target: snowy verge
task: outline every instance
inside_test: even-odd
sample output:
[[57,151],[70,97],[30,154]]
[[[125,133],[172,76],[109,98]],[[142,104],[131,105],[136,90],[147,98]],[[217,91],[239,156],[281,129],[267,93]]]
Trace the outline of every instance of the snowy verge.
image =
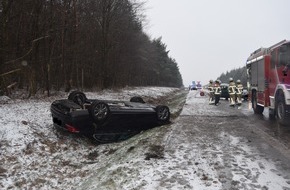
[[[50,106],[53,101],[57,99],[67,98],[68,94],[64,93],[47,98],[43,97],[39,98],[23,99],[11,99],[7,97],[0,97],[0,146],[1,150],[0,155],[0,189],[74,189],[80,180],[91,174],[92,170],[92,166],[97,164],[97,167],[101,167],[106,161],[109,155],[114,153],[119,145],[118,143],[97,146],[84,137],[57,130],[53,126],[50,111]],[[177,88],[155,87],[139,87],[137,88],[127,88],[116,91],[110,90],[95,92],[85,92],[88,98],[126,100],[128,101],[132,96],[139,96],[143,97],[145,101],[152,101],[152,99],[157,99],[179,91]]]

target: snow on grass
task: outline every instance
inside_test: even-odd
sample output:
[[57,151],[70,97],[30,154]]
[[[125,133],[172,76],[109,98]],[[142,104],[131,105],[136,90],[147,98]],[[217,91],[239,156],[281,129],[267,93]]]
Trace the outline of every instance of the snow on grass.
[[[0,146],[1,150],[0,155],[0,189],[71,189],[77,185],[94,171],[93,166],[99,167],[106,166],[106,160],[110,154],[114,154],[114,144],[103,145],[97,146],[93,144],[86,138],[64,132],[57,130],[53,127],[52,120],[50,113],[50,106],[53,101],[57,99],[66,98],[68,94],[62,94],[57,96],[48,98],[20,99],[10,99],[7,97],[0,97]],[[132,88],[115,91],[110,90],[97,92],[90,92],[86,93],[89,98],[112,99],[128,100],[133,96],[140,96],[148,99],[153,98],[157,98],[178,90],[174,88],[144,87],[139,88]],[[113,156],[111,164],[115,162]]]
[[[56,99],[67,98],[67,94],[62,94],[55,97],[25,100],[10,99],[4,98],[0,105],[0,189],[79,189],[88,190],[92,189],[101,190],[147,190],[156,189],[163,190],[196,189],[213,190],[228,187],[235,189],[286,189],[290,186],[285,176],[281,176],[273,161],[261,157],[254,148],[247,144],[244,139],[229,134],[225,132],[221,133],[214,143],[211,139],[211,134],[201,135],[202,130],[189,119],[189,124],[178,119],[170,125],[158,127],[143,132],[125,141],[100,145],[96,145],[84,137],[57,130],[53,127],[50,112],[50,105]],[[142,87],[138,88],[131,88],[115,91],[109,90],[97,92],[86,92],[87,98],[127,100],[134,96],[141,96],[146,102],[153,98],[158,98],[176,92],[175,88]],[[205,113],[209,117],[228,114],[204,103],[206,97],[201,97],[195,92],[189,92],[187,102],[184,107],[182,117],[198,116]],[[203,113],[197,110],[204,109]],[[185,128],[184,125],[191,125]],[[222,126],[218,124],[214,127]]]

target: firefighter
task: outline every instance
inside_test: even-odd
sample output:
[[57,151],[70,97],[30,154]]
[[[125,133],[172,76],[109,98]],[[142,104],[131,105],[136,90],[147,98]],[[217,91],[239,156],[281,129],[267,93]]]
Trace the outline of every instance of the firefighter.
[[236,85],[233,79],[234,78],[229,78],[229,88],[228,88],[230,99],[230,106],[235,106],[236,94]]
[[242,99],[243,85],[242,85],[240,80],[237,80],[236,83],[236,92],[237,104],[239,107],[242,103]]
[[209,83],[208,87],[209,93],[209,104],[213,104],[214,102],[214,85],[213,80],[210,80]]
[[214,97],[215,101],[214,99],[215,102],[214,103],[216,106],[220,104],[219,102],[221,93],[221,86],[220,88],[221,81],[220,80],[216,80],[215,82],[214,91]]

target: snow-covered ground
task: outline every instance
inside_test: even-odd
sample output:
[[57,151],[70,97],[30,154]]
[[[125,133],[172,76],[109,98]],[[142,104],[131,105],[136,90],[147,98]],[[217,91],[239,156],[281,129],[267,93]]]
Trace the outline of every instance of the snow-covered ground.
[[[198,190],[237,189],[290,190],[290,174],[286,174],[277,168],[277,162],[266,157],[250,144],[248,139],[238,136],[223,130],[224,120],[227,116],[234,117],[240,113],[236,110],[230,113],[222,110],[217,106],[209,106],[205,97],[201,97],[194,91],[190,91],[187,96],[187,100],[180,117],[174,120],[172,124],[151,129],[143,132],[125,141],[110,144],[96,145],[92,143],[86,138],[55,130],[52,125],[49,108],[53,100],[60,98],[66,98],[67,94],[51,98],[24,100],[2,100],[0,107],[0,189],[80,189],[87,190],[91,189],[100,190],[167,190],[194,189]],[[118,91],[86,92],[88,98],[129,100],[131,96],[140,95],[148,102],[150,97],[157,98],[176,92],[175,88],[157,88],[151,87],[126,89]],[[235,125],[234,121],[229,123],[229,125]],[[206,127],[202,126],[206,123]]]
[[[10,99],[4,96],[0,97],[0,150],[0,189],[75,189],[85,178],[98,170],[95,168],[100,168],[108,162],[108,156],[117,150],[121,143],[102,145],[98,146],[92,143],[86,138],[64,132],[57,130],[53,127],[50,112],[50,105],[55,99],[67,98],[67,94],[63,94],[47,98],[19,99]],[[171,88],[149,87],[141,87],[139,88],[128,88],[117,91],[110,90],[98,92],[85,92],[88,98],[127,100],[134,96],[139,95],[143,97],[145,101],[150,101],[150,98],[159,98],[174,92],[179,89]]]

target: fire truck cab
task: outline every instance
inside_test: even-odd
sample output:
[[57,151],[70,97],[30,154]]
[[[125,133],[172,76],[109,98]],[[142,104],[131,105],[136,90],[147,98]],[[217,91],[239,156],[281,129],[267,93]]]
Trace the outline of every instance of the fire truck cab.
[[269,117],[272,119],[277,118],[278,122],[283,125],[290,125],[290,41],[284,40],[268,48],[261,48],[253,52],[248,58],[246,64],[247,68],[248,80],[247,84],[249,92],[249,98],[251,101],[253,110],[257,114],[262,114],[265,107],[269,107]]

